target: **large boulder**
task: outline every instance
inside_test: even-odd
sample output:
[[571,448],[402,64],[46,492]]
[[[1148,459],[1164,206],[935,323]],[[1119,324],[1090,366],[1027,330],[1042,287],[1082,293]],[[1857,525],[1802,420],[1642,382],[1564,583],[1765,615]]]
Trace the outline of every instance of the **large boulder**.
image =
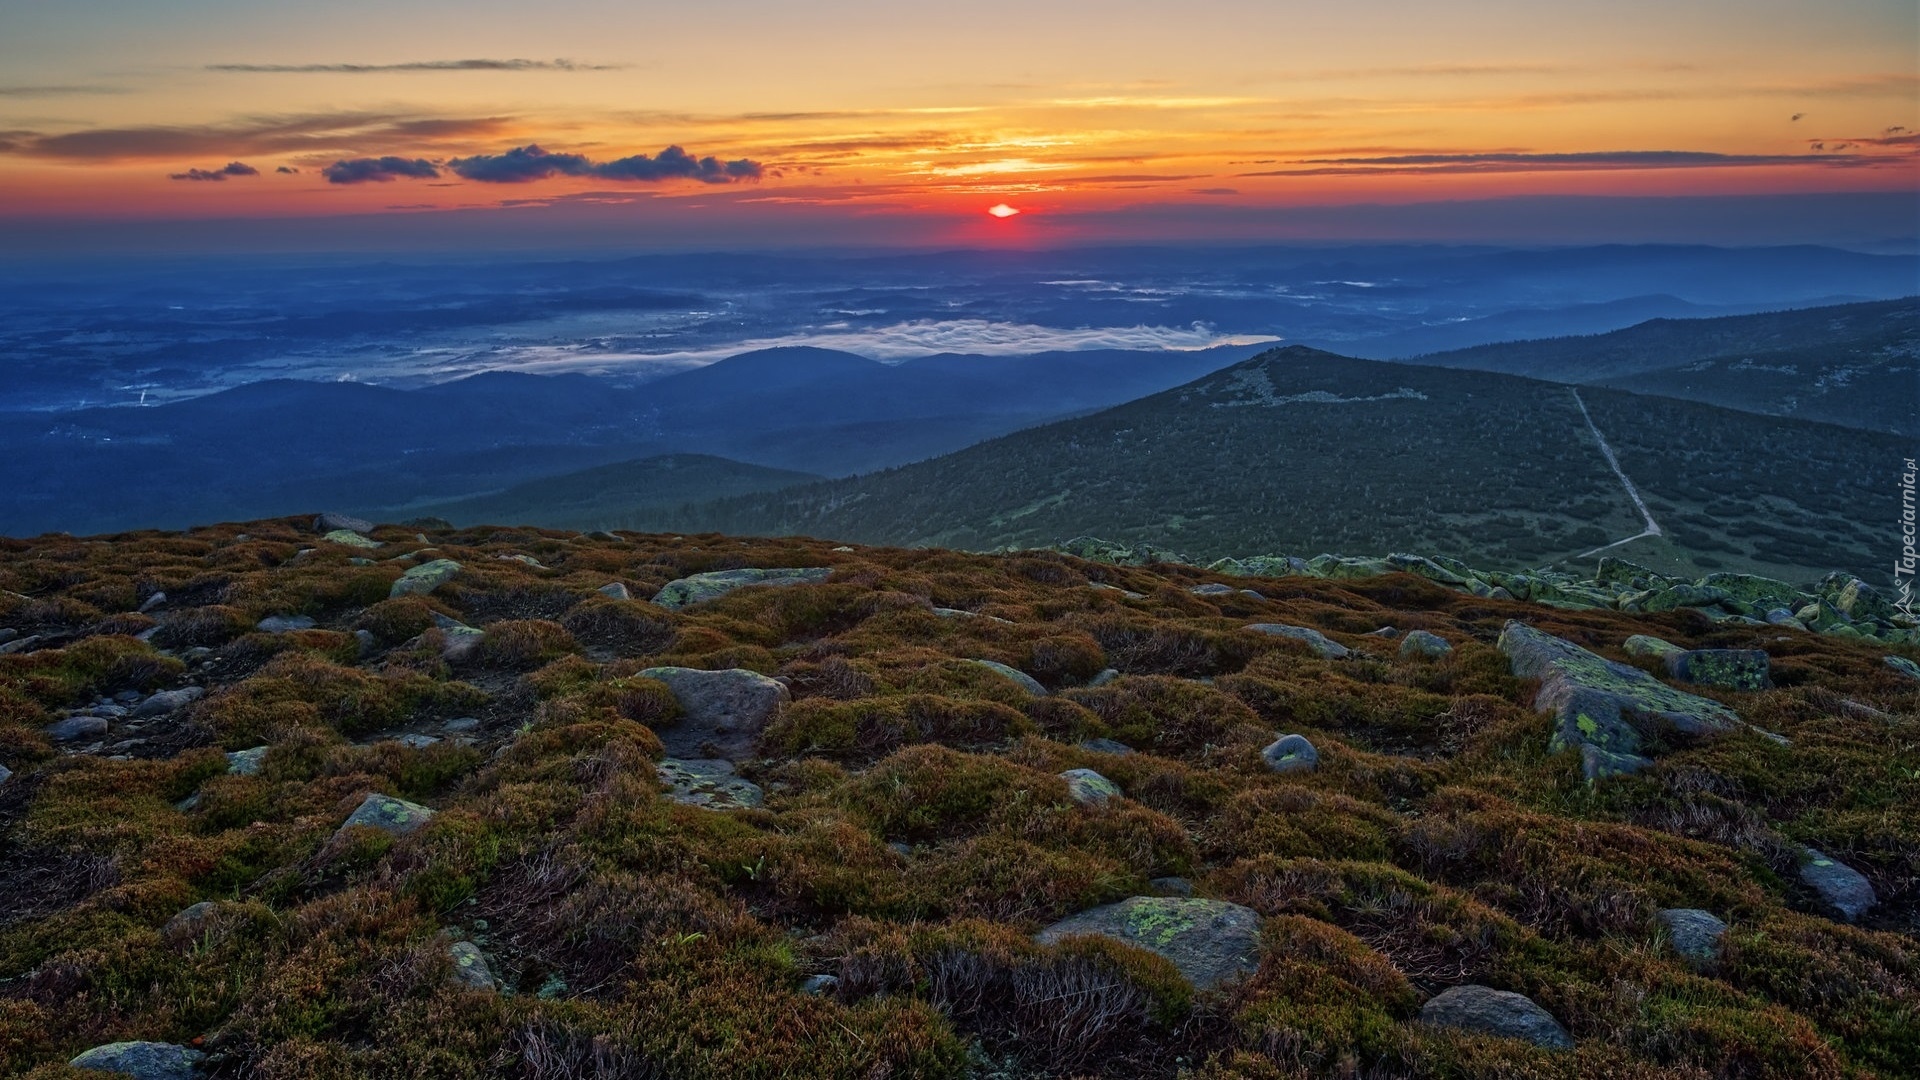
[[970,659],[965,662],[990,670],[1012,682],[1034,696],[1045,696],[1049,693],[1044,686],[1031,676],[1013,667],[996,661],[984,659]]
[[676,609],[715,599],[740,588],[757,585],[782,586],[819,583],[826,581],[833,571],[830,567],[807,568],[739,569],[702,573],[675,580],[662,587],[653,599],[653,603],[665,608]]
[[204,1059],[204,1054],[190,1048],[168,1043],[136,1041],[113,1043],[95,1047],[70,1060],[69,1065],[74,1068],[121,1075],[141,1080],[191,1080],[200,1075],[199,1065]]
[[1524,1040],[1537,1046],[1555,1049],[1572,1049],[1574,1041],[1553,1016],[1526,996],[1478,985],[1452,987],[1430,999],[1421,1009],[1420,1018],[1425,1023],[1483,1034]]
[[1402,659],[1439,659],[1449,655],[1454,651],[1453,646],[1441,637],[1428,631],[1416,629],[1408,632],[1402,640],[1398,653]]
[[718,810],[758,807],[763,803],[764,793],[760,787],[735,775],[732,762],[715,759],[685,759],[667,758],[656,764],[656,773],[665,787],[665,796],[672,801],[686,805]]
[[1310,772],[1317,769],[1319,758],[1316,748],[1304,736],[1297,734],[1284,734],[1263,749],[1262,756],[1269,769],[1283,775],[1298,772]]
[[1076,934],[1104,936],[1146,949],[1168,959],[1197,989],[1211,989],[1251,974],[1258,968],[1260,944],[1260,918],[1249,908],[1221,901],[1172,897],[1137,897],[1085,911],[1050,925],[1038,934],[1038,941],[1049,945]]
[[408,569],[390,588],[390,599],[411,595],[424,595],[430,593],[456,576],[463,569],[459,563],[449,559],[436,559]]
[[759,735],[791,697],[785,684],[746,669],[712,671],[679,667],[661,667],[642,670],[638,675],[665,683],[681,707],[682,717],[656,730],[670,757],[690,759],[719,758],[737,761],[752,757]]
[[1506,623],[1497,645],[1509,658],[1513,675],[1541,682],[1534,707],[1557,717],[1549,748],[1579,750],[1587,778],[1634,772],[1650,762],[1644,754],[1653,738],[1665,741],[1708,736],[1739,726],[1739,717],[1723,704],[1667,686],[1640,669],[1608,660],[1579,646],[1515,621]]
[[1349,651],[1345,646],[1333,641],[1317,630],[1310,628],[1283,624],[1259,623],[1248,625],[1246,629],[1273,636],[1283,636],[1304,642],[1315,654],[1328,659],[1341,659],[1349,655]]
[[1817,894],[1825,907],[1844,921],[1853,922],[1877,904],[1877,896],[1871,884],[1862,874],[1814,848],[1803,848],[1799,870],[1800,881]]

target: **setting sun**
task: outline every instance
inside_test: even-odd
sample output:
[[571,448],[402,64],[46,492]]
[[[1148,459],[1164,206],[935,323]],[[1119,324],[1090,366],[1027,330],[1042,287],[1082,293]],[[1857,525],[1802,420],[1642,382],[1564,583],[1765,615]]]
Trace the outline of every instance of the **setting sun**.
[[1004,203],[999,203],[988,209],[987,213],[998,218],[1008,218],[1020,214],[1020,210]]

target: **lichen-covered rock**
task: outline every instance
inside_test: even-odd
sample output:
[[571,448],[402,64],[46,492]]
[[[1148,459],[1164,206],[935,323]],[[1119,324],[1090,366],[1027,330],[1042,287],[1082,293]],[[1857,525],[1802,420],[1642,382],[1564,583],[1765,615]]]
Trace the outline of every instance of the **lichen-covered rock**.
[[701,573],[669,582],[653,597],[653,603],[665,608],[676,609],[715,599],[740,588],[759,585],[772,586],[785,586],[822,583],[832,574],[832,567],[805,568],[739,569]]
[[252,776],[260,773],[269,747],[259,746],[251,748],[227,753],[226,756],[230,773],[242,776]]
[[1425,1023],[1483,1034],[1523,1040],[1543,1048],[1570,1049],[1575,1045],[1572,1038],[1553,1016],[1526,996],[1478,985],[1452,987],[1430,999],[1422,1008],[1419,1018]]
[[764,792],[759,786],[735,775],[732,762],[715,759],[686,759],[666,758],[656,764],[656,772],[666,789],[665,796],[676,803],[718,810],[758,807],[764,802]]
[[400,578],[393,583],[390,590],[390,599],[410,595],[425,595],[445,584],[459,574],[462,568],[458,562],[443,558],[433,560],[405,571]]
[[1697,584],[1701,586],[1723,590],[1736,600],[1751,608],[1798,607],[1813,599],[1811,595],[1789,583],[1756,575],[1723,572],[1709,575]]
[[261,619],[256,625],[256,629],[268,633],[284,633],[312,629],[318,624],[312,617],[304,615],[273,615]]
[[1064,771],[1058,775],[1067,782],[1070,797],[1082,805],[1094,806],[1101,805],[1122,794],[1120,788],[1110,780],[1092,769],[1077,768]]
[[1084,740],[1078,744],[1081,749],[1093,752],[1121,756],[1125,756],[1134,753],[1133,748],[1125,744],[1109,738],[1100,737]]
[[1641,603],[1639,610],[1650,612],[1672,611],[1682,608],[1713,608],[1733,598],[1725,589],[1688,584],[1676,584],[1656,591]]
[[1912,679],[1920,680],[1920,664],[1906,657],[1895,655],[1888,655],[1882,658],[1884,663],[1896,671]]
[[323,537],[323,540],[339,545],[363,549],[376,549],[384,546],[381,542],[373,540],[356,532],[343,529],[328,531]]
[[630,592],[625,584],[621,582],[612,582],[596,590],[598,594],[616,600],[628,600],[632,598]]
[[665,684],[680,706],[683,716],[656,729],[670,757],[693,759],[716,757],[738,762],[752,756],[760,734],[791,697],[786,685],[745,668],[715,671],[678,667],[661,667],[642,670],[639,675]]
[[1079,913],[1048,926],[1036,938],[1047,945],[1075,935],[1100,935],[1144,948],[1169,960],[1197,989],[1212,989],[1253,973],[1258,967],[1260,944],[1260,920],[1257,913],[1243,906],[1220,901],[1174,897],[1136,897]]
[[1770,660],[1766,651],[1752,649],[1706,649],[1702,650],[1679,650],[1665,655],[1664,659],[1669,674],[1678,681],[1735,690],[1763,690],[1771,687]]
[[1699,909],[1662,909],[1657,914],[1658,919],[1668,932],[1670,942],[1676,953],[1692,964],[1707,964],[1719,959],[1727,925],[1709,912]]
[[354,826],[375,828],[395,836],[404,836],[416,831],[427,823],[435,813],[431,809],[414,803],[375,793],[367,796],[342,825],[342,830]]
[[1349,656],[1349,650],[1344,646],[1328,638],[1319,631],[1312,628],[1281,624],[1259,623],[1248,625],[1246,629],[1265,634],[1292,638],[1304,642],[1315,654],[1328,659],[1340,659]]
[[1317,769],[1319,756],[1315,747],[1304,736],[1297,734],[1285,734],[1262,750],[1263,759],[1272,771],[1281,775],[1299,772],[1310,772]]
[[140,1080],[191,1080],[200,1075],[200,1064],[206,1055],[187,1047],[168,1043],[136,1041],[113,1043],[95,1047],[73,1058],[69,1063],[72,1068],[122,1075]]
[[474,942],[461,940],[448,945],[448,954],[453,966],[453,979],[456,984],[467,989],[484,992],[492,992],[498,990],[498,985],[480,948]]
[[1802,850],[1799,876],[1801,881],[1815,892],[1826,907],[1844,921],[1853,922],[1877,904],[1877,896],[1871,884],[1862,874],[1812,847],[1807,847]]
[[970,659],[965,662],[983,667],[996,673],[1015,683],[1034,696],[1045,696],[1049,693],[1044,686],[1031,676],[1011,666],[995,661],[984,659]]
[[1514,676],[1541,681],[1534,707],[1557,717],[1549,748],[1580,750],[1584,774],[1591,780],[1644,768],[1649,735],[1664,739],[1705,737],[1738,726],[1739,716],[1720,703],[1667,686],[1640,669],[1606,659],[1579,646],[1511,620],[1505,626],[1497,645],[1509,658]]
[[1453,646],[1440,636],[1424,630],[1414,630],[1408,632],[1402,640],[1399,650],[1400,657],[1404,659],[1438,659],[1449,655],[1454,651]]
[[1233,586],[1221,583],[1206,583],[1191,587],[1189,591],[1195,595],[1205,597],[1215,596],[1232,595],[1239,591]]
[[1626,638],[1623,648],[1629,655],[1660,658],[1678,654],[1687,650],[1657,637],[1637,634]]
[[1090,561],[1115,565],[1147,566],[1162,563],[1185,564],[1192,562],[1186,556],[1148,544],[1125,545],[1082,535],[1056,546],[1055,550]]

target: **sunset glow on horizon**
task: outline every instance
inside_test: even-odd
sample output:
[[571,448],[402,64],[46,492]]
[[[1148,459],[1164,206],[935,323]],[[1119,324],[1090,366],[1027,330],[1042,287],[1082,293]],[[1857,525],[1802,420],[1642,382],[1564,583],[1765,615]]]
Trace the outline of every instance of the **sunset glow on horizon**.
[[1692,196],[1913,191],[1920,178],[1914,7],[1906,1],[1525,4],[1487,0],[1446,8],[1374,2],[1332,11],[1308,4],[978,4],[956,14],[845,0],[806,9],[750,0],[718,14],[560,0],[541,18],[440,0],[271,6],[212,0],[156,5],[103,0],[20,9],[0,45],[0,220],[247,219],[555,210],[651,230],[656,222],[699,215],[718,242],[783,230],[804,238],[816,222],[899,222],[924,240],[967,239],[963,220],[1016,215],[1015,198],[1044,204],[1046,235],[1075,240],[1127,234],[1129,215],[1175,212],[1231,232],[1264,211],[1304,206],[1578,195]]

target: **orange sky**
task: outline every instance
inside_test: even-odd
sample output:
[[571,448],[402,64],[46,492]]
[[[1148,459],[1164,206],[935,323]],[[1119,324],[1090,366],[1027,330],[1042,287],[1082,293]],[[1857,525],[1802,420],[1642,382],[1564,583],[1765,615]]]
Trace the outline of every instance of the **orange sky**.
[[[224,0],[73,0],[9,13],[0,44],[0,217],[163,218],[335,215],[584,202],[713,215],[719,229],[730,212],[944,217],[1011,235],[1082,215],[1173,203],[1246,208],[1555,194],[1662,195],[1915,190],[1920,184],[1916,6],[1906,2],[1426,3],[983,3],[945,8],[832,0],[808,5],[714,0],[696,10],[588,0],[265,4]],[[517,172],[496,156],[533,145],[556,157]],[[666,146],[684,147],[694,164],[658,162]],[[1002,201],[1025,211],[1001,222],[983,212]],[[233,161],[257,172],[206,180]]]

